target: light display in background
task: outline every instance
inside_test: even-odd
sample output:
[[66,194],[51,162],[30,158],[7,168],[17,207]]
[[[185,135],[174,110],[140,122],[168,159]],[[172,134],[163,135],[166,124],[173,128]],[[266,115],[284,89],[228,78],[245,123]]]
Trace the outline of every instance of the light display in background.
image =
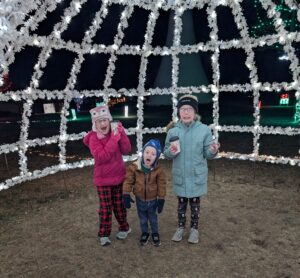
[[300,102],[297,102],[295,105],[295,109],[294,120],[295,122],[300,123]]
[[[300,31],[300,19],[297,20],[297,11],[299,14],[300,5],[297,1],[293,0],[276,0],[275,10],[281,14],[282,22],[286,30],[293,32],[296,31]],[[262,5],[260,0],[254,0],[254,5],[257,19],[257,23],[252,27],[250,32],[253,37],[258,37],[269,34],[275,31],[274,26],[274,19],[270,20],[263,16],[263,14],[265,11]]]
[[79,112],[80,112],[81,106],[83,102],[83,101],[82,97],[78,97],[80,98],[73,98],[73,100],[75,103],[76,107],[76,111]]
[[77,120],[77,116],[76,111],[75,109],[71,109],[72,119],[73,121]]
[[121,103],[125,103],[127,101],[126,98],[127,97],[122,97],[118,98],[109,98],[108,102],[108,106],[111,107],[112,107],[117,104]]
[[289,105],[289,99],[290,101],[289,96],[289,94],[285,93],[281,94],[280,95],[279,105]]
[[[61,36],[68,28],[73,19],[80,13],[87,0],[72,0],[70,5],[65,9],[60,21],[54,26],[50,35],[38,35],[34,32],[49,13],[55,10],[63,1],[56,1],[36,1],[37,5],[31,7],[27,19],[10,40],[0,43],[0,47],[2,79],[8,72],[9,65],[13,63],[16,54],[22,51],[26,46],[35,47],[40,50],[28,88],[17,91],[8,91],[0,95],[0,102],[15,101],[23,102],[23,108],[20,138],[16,143],[0,145],[0,154],[17,152],[19,157],[19,175],[0,183],[0,191],[21,182],[46,176],[60,171],[92,165],[95,162],[91,159],[70,163],[66,163],[66,144],[70,141],[80,141],[86,133],[67,134],[67,123],[72,99],[84,97],[101,97],[108,104],[109,99],[123,96],[136,98],[136,126],[126,130],[127,134],[136,136],[137,153],[141,152],[144,134],[165,133],[165,127],[145,128],[143,123],[145,98],[151,95],[170,96],[172,103],[172,120],[177,121],[177,101],[180,94],[192,93],[196,95],[212,93],[213,107],[213,122],[210,126],[213,131],[215,139],[218,140],[219,132],[234,132],[253,134],[253,152],[248,154],[220,152],[219,157],[244,160],[261,161],[281,164],[300,165],[300,156],[286,157],[260,154],[260,136],[266,134],[296,136],[300,136],[300,127],[287,127],[261,126],[259,102],[261,92],[295,91],[296,105],[300,100],[300,68],[294,44],[300,42],[300,32],[297,23],[295,31],[283,24],[283,13],[273,1],[267,0],[259,2],[267,18],[274,28],[273,33],[252,35],[243,13],[242,0],[219,1],[215,0],[192,1],[180,0],[175,1],[153,0],[103,0],[81,42],[64,41]],[[219,92],[249,92],[253,93],[253,126],[219,125]],[[289,68],[292,78],[292,82],[261,82],[258,76],[254,49],[278,44],[287,56],[289,61]],[[60,114],[60,123],[59,134],[52,137],[29,139],[30,118],[34,102],[39,99],[53,99],[62,101],[63,105]],[[211,53],[212,80],[208,85],[179,87],[180,54],[197,54],[201,52]],[[54,52],[63,49],[76,54],[70,72],[65,88],[61,90],[45,90],[40,88],[40,81],[49,60]],[[245,84],[232,84],[220,85],[220,51],[232,49],[242,50],[246,55],[245,65],[249,71],[249,82]],[[102,89],[96,90],[76,90],[75,85],[87,54],[104,54],[109,56]],[[183,27],[183,15],[194,9],[203,9],[206,13],[210,32],[208,41],[185,45],[181,45],[181,38]],[[122,88],[117,90],[112,87],[112,80],[115,74],[116,62],[123,54],[140,57],[137,88]],[[155,56],[169,56],[171,60],[171,87],[145,89],[146,75],[150,55]],[[59,164],[40,170],[28,171],[27,153],[30,148],[57,143],[59,150]],[[136,7],[149,12],[143,46],[123,44],[124,32]],[[116,34],[111,45],[93,44],[93,39],[100,28],[112,5],[121,5],[125,7],[121,15]],[[174,34],[171,47],[152,46],[155,27],[161,11],[170,11],[174,14]],[[216,11],[219,6],[227,6],[231,11],[240,34],[240,38],[223,41],[219,39],[218,16]],[[293,1],[286,0],[285,5],[292,10]],[[9,5],[9,1],[2,1],[0,5]],[[125,156],[125,160],[132,159]],[[296,111],[300,111],[298,105]]]

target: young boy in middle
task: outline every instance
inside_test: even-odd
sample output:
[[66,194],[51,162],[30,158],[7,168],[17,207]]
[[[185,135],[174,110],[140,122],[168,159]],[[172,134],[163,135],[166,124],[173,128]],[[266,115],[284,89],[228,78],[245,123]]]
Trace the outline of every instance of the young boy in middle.
[[166,179],[164,171],[157,163],[161,153],[161,146],[159,141],[155,139],[151,139],[143,146],[141,159],[134,162],[128,166],[125,180],[123,184],[123,198],[125,206],[128,210],[130,208],[133,201],[130,196],[131,190],[136,198],[136,205],[142,233],[140,239],[140,244],[143,246],[147,244],[150,236],[149,231],[148,223],[150,223],[152,241],[155,246],[159,246],[161,244],[158,229],[158,220],[157,213],[161,213],[164,207],[166,192]]

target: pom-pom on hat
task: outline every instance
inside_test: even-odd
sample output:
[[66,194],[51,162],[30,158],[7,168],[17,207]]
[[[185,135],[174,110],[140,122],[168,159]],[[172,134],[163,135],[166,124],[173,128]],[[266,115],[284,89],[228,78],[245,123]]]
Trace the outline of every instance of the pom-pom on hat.
[[94,108],[89,111],[90,112],[93,126],[92,127],[93,131],[97,132],[95,125],[95,121],[99,119],[107,119],[110,121],[112,121],[113,120],[108,107],[105,103],[100,103],[100,105]]
[[193,107],[196,113],[198,113],[198,100],[196,96],[191,95],[187,94],[189,95],[184,95],[180,97],[177,105],[177,109],[179,110],[181,106],[185,105],[189,105]]
[[[143,146],[142,153],[143,155],[144,153],[145,148],[149,146],[155,148],[156,150],[156,158],[152,166],[155,167],[161,154],[161,146],[160,142],[156,139],[152,139],[150,140]],[[144,163],[144,158],[142,154],[142,162]]]

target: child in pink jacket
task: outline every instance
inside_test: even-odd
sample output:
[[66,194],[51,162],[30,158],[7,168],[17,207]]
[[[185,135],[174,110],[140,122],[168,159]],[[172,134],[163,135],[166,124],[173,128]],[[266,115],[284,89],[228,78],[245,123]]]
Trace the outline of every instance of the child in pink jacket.
[[119,231],[116,236],[120,240],[125,239],[131,230],[128,225],[126,211],[122,199],[122,184],[125,178],[126,170],[122,155],[128,154],[131,150],[131,144],[120,122],[118,122],[117,126],[113,131],[111,127],[112,118],[108,106],[103,103],[101,105],[90,110],[92,121],[92,130],[83,139],[84,144],[88,146],[95,160],[94,167],[93,180],[98,192],[99,200],[99,219],[100,225],[98,235],[101,246],[109,245],[111,242],[109,238],[112,226],[112,211],[119,225]]

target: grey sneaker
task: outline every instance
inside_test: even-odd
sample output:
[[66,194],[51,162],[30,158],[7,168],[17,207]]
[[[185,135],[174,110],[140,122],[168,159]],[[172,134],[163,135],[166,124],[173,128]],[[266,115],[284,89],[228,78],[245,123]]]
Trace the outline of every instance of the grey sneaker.
[[189,243],[195,244],[199,242],[199,231],[197,229],[193,228],[191,228],[190,233],[188,240]]
[[131,231],[131,229],[130,227],[128,231],[120,231],[116,234],[116,238],[120,240],[122,240],[126,239],[128,235]]
[[177,242],[181,241],[184,233],[184,228],[177,228],[177,229],[174,234],[172,238],[172,241],[176,241]]
[[101,246],[106,246],[111,244],[111,242],[109,238],[107,237],[101,237],[99,238]]

